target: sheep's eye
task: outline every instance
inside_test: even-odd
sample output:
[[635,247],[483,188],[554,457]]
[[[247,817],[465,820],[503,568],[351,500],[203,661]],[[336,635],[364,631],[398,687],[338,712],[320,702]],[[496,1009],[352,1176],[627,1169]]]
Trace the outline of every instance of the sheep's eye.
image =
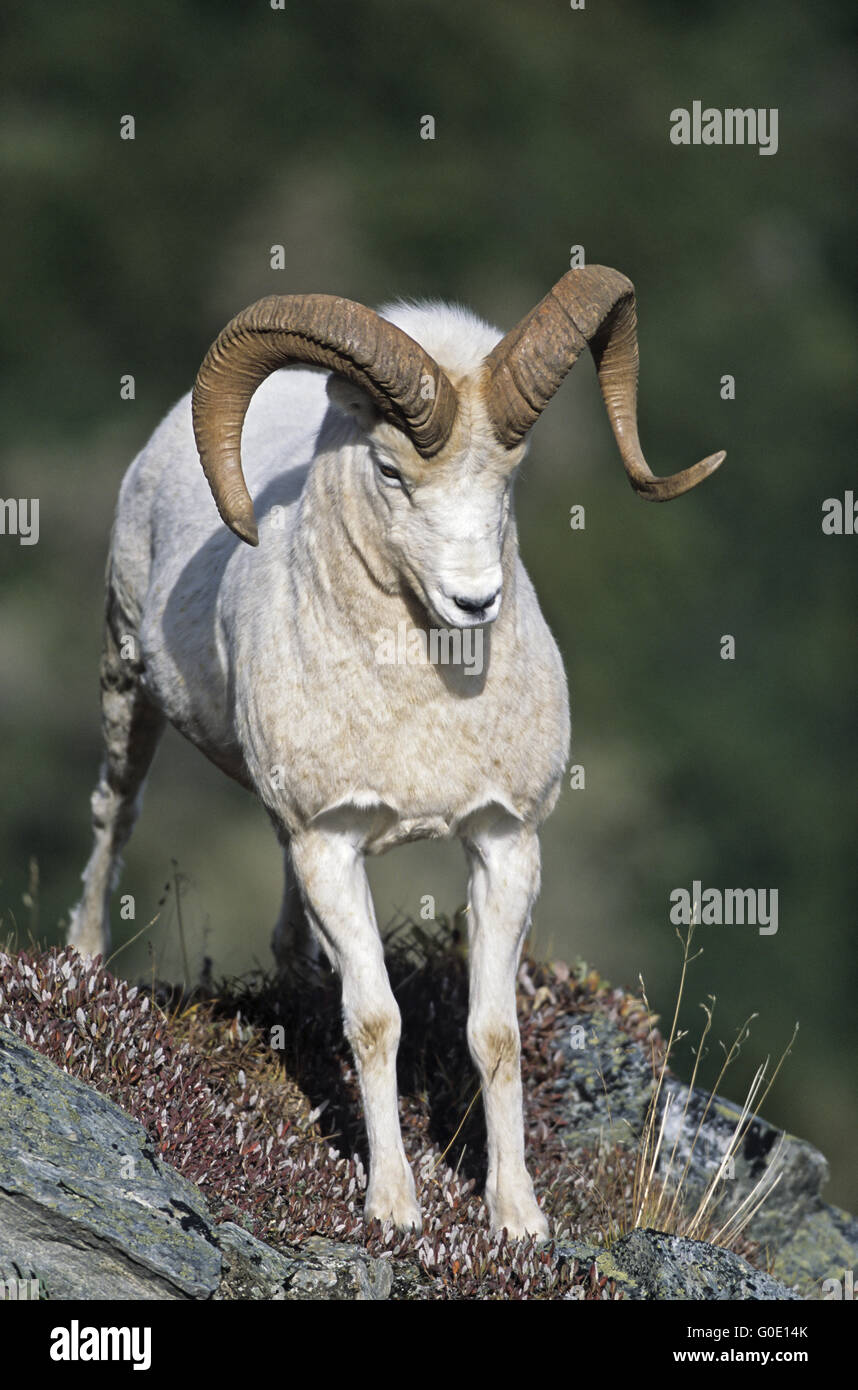
[[393,467],[379,463],[378,466],[379,470],[384,477],[393,481],[402,482],[401,474]]

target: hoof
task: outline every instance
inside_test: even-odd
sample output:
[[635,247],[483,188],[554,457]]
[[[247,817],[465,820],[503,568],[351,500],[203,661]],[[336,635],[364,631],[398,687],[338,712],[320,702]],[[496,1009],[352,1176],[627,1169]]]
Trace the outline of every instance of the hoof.
[[534,1238],[541,1242],[548,1241],[550,1234],[549,1222],[545,1214],[539,1207],[534,1198],[524,1201],[488,1201],[490,1222],[493,1234],[500,1235],[505,1228],[509,1239]]
[[391,1221],[398,1230],[420,1232],[422,1228],[422,1213],[416,1197],[412,1175],[409,1170],[405,1179],[392,1190],[390,1184],[381,1190],[371,1183],[367,1195],[364,1212],[365,1220],[376,1219],[383,1223]]
[[416,1204],[403,1208],[398,1206],[394,1207],[389,1203],[371,1203],[367,1202],[364,1214],[366,1220],[376,1219],[383,1223],[392,1222],[397,1230],[420,1233],[422,1229],[422,1212]]

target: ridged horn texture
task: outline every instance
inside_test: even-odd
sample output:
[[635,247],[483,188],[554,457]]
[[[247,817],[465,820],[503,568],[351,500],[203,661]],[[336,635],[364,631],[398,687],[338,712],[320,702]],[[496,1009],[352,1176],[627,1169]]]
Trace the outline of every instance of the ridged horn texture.
[[515,447],[539,417],[586,345],[590,347],[613,431],[632,487],[643,497],[656,501],[670,500],[691,489],[719,467],[726,454],[721,450],[691,467],[666,478],[655,477],[646,463],[638,437],[636,408],[638,369],[635,296],[633,284],[617,270],[595,265],[570,270],[547,295],[494,349],[486,360],[485,401],[497,438],[507,448]]
[[456,391],[443,371],[411,337],[363,305],[330,294],[267,296],[240,312],[219,334],[198,372],[192,400],[194,430],[200,459],[221,517],[236,534],[253,546],[259,543],[253,505],[243,475],[240,451],[242,426],[252,395],[265,379],[278,368],[299,362],[336,371],[364,389],[386,419],[406,433],[423,458],[430,458],[442,449],[452,430],[458,404]]

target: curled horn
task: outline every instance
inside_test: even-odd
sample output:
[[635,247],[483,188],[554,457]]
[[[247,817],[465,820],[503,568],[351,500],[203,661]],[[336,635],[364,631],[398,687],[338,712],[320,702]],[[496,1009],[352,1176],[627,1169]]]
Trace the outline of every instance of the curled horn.
[[413,339],[363,305],[336,296],[317,294],[265,297],[242,311],[219,334],[198,372],[192,402],[194,430],[200,459],[221,517],[234,532],[251,545],[259,544],[253,505],[243,475],[240,450],[242,425],[252,396],[261,383],[278,368],[299,362],[334,370],[364,389],[386,419],[406,433],[423,458],[430,458],[442,449],[452,430],[458,404],[456,392],[445,373]]
[[671,500],[692,488],[718,468],[726,455],[722,450],[669,477],[655,477],[646,462],[638,439],[636,402],[638,370],[638,355],[634,286],[617,270],[595,265],[570,270],[547,295],[494,349],[485,362],[484,388],[486,405],[497,439],[509,449],[518,444],[547,405],[585,346],[589,347],[595,361],[601,391],[629,480],[638,494],[653,501]]

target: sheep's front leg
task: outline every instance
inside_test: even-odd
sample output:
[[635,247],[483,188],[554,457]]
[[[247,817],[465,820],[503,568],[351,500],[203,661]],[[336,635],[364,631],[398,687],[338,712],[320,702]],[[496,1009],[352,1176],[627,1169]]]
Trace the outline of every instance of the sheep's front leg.
[[535,1198],[532,1182],[525,1166],[519,1029],[516,1008],[516,976],[522,946],[539,886],[540,857],[537,836],[506,817],[492,821],[486,817],[463,837],[471,866],[469,911],[470,981],[468,1043],[482,1081],[488,1140],[488,1173],[485,1195],[494,1232],[505,1227],[512,1237],[548,1236],[548,1223]]
[[291,860],[302,889],[312,929],[341,978],[344,1027],[355,1058],[363,1102],[370,1149],[370,1167],[365,1209],[366,1218],[392,1219],[398,1227],[421,1229],[421,1213],[416,1198],[414,1179],[405,1154],[400,1131],[396,1077],[396,1056],[400,1033],[400,1013],[390,987],[363,859],[356,836],[345,830],[324,829],[300,835],[291,842]]

